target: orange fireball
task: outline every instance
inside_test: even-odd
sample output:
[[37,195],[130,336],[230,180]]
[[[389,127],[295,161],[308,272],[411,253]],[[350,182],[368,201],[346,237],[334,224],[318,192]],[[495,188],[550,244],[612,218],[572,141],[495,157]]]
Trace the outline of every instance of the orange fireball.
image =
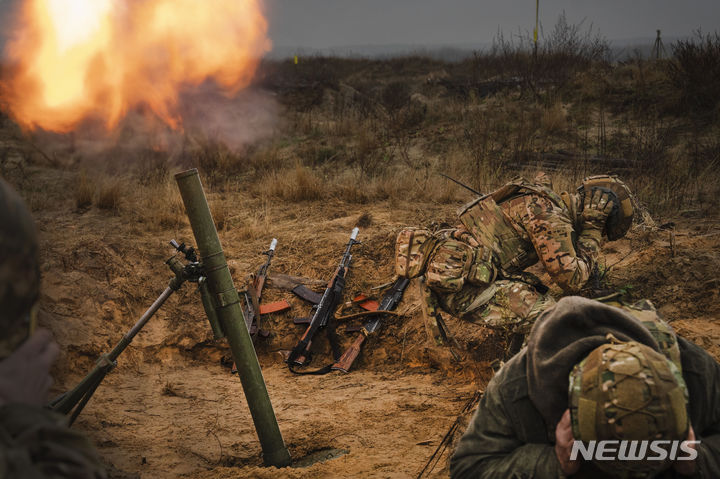
[[99,119],[111,130],[131,108],[147,107],[172,128],[182,128],[182,119],[177,111],[178,97],[183,90],[213,79],[230,97],[250,83],[262,55],[270,49],[265,18],[259,0],[24,0],[20,4],[5,52],[7,67],[0,86],[0,103],[20,125],[27,129],[41,129],[67,133],[85,119]]

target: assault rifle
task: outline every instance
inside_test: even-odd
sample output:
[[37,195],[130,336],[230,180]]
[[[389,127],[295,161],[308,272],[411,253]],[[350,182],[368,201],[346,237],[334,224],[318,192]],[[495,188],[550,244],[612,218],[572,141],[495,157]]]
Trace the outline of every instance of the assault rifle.
[[[268,250],[261,253],[267,255],[267,259],[263,265],[252,276],[251,283],[246,291],[241,292],[243,299],[243,303],[242,310],[247,327],[254,344],[258,335],[266,338],[269,334],[268,330],[263,330],[260,326],[261,312],[260,303],[262,292],[267,276],[269,267],[273,257],[277,244],[277,239],[273,238]],[[237,365],[233,362],[231,369],[232,374],[237,373]]]
[[253,274],[251,283],[244,295],[244,301],[243,312],[248,329],[254,340],[258,333],[263,336],[267,336],[267,332],[260,330],[260,302],[264,285],[267,278],[268,270],[274,254],[277,244],[277,239],[273,238],[268,250],[261,254],[267,255],[267,259],[257,272]]
[[339,265],[327,286],[318,305],[308,327],[301,339],[289,354],[287,361],[290,371],[296,374],[325,374],[331,371],[332,363],[315,371],[301,372],[295,371],[295,367],[306,365],[311,359],[311,346],[314,335],[320,328],[326,328],[333,353],[333,358],[336,362],[340,357],[335,330],[334,318],[335,312],[342,299],[346,276],[352,259],[351,250],[353,246],[360,243],[356,238],[360,229],[354,227]]
[[365,322],[358,336],[336,363],[330,369],[337,370],[348,373],[353,363],[359,354],[362,346],[365,340],[369,335],[377,332],[380,328],[382,324],[381,312],[390,311],[394,310],[402,298],[404,292],[410,280],[406,278],[398,278],[391,287],[385,294],[382,299],[377,310],[378,316],[372,318]]

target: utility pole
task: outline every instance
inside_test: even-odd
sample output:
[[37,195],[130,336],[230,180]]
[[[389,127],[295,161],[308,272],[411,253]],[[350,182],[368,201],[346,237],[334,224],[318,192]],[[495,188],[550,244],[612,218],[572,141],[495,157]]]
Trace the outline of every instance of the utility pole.
[[666,52],[663,43],[661,39],[661,30],[656,30],[657,34],[656,39],[654,43],[651,55],[656,61],[666,56]]

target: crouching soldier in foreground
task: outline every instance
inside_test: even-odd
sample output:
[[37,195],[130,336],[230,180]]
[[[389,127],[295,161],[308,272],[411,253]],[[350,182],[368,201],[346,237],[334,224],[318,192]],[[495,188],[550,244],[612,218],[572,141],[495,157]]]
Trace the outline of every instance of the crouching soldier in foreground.
[[548,177],[541,173],[532,183],[520,177],[492,193],[470,203],[459,210],[460,226],[434,234],[422,229],[406,229],[399,234],[396,246],[396,274],[409,278],[424,276],[424,290],[428,327],[438,343],[445,341],[440,309],[456,317],[503,331],[508,336],[509,344],[507,358],[519,350],[536,317],[555,301],[546,294],[548,288],[525,270],[540,261],[554,283],[567,292],[576,292],[584,286],[594,272],[603,236],[612,241],[624,236],[632,224],[634,214],[629,188],[616,177],[600,176],[586,178],[576,193],[555,193]]
[[658,316],[651,304],[645,301],[632,306],[617,307],[578,297],[569,297],[561,300],[538,319],[530,335],[528,346],[506,363],[490,382],[469,427],[460,441],[451,460],[451,478],[497,478],[520,477],[543,479],[568,477],[613,478],[720,478],[720,365],[701,348],[675,334]]
[[33,333],[40,281],[37,237],[32,219],[21,198],[0,178],[0,329],[3,335],[0,341],[0,479],[30,478],[97,479],[104,478],[105,474],[95,451],[89,441],[79,433],[68,429],[66,418],[42,407],[52,382],[50,369],[60,351],[48,331],[40,330]]

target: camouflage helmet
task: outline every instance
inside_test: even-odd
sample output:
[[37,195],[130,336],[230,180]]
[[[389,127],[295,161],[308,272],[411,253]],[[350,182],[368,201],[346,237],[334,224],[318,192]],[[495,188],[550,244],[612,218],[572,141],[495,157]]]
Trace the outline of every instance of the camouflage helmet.
[[607,220],[604,232],[609,240],[613,241],[621,238],[625,235],[632,225],[634,214],[631,192],[627,185],[616,176],[612,175],[598,175],[585,178],[578,190],[582,199],[586,191],[591,191],[595,188],[600,188],[612,192],[614,204],[612,211]]
[[[637,342],[620,342],[610,335],[611,342],[596,348],[574,368],[570,375],[569,398],[573,435],[576,440],[586,441],[595,440],[645,441],[652,440],[685,440],[689,427],[687,408],[688,392],[681,373],[675,364],[660,353],[647,346]],[[601,470],[617,477],[643,477],[649,473],[667,468],[670,461],[630,460],[592,461]]]
[[30,327],[31,319],[39,294],[40,275],[39,271],[37,234],[33,220],[22,199],[4,180],[0,179],[0,326],[3,332],[3,337],[0,341],[0,358],[8,356],[27,337]]

